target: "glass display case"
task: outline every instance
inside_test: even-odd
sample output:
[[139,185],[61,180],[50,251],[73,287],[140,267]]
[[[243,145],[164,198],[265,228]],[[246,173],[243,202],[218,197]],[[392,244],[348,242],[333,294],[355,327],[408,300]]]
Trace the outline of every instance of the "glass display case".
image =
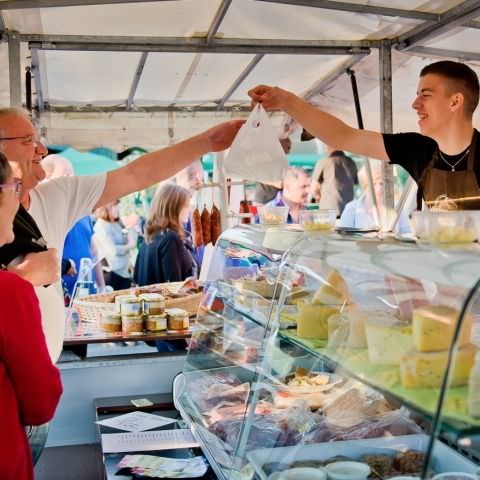
[[480,355],[476,357],[478,339],[480,254],[477,243],[463,247],[440,246],[369,236],[344,236],[301,231],[287,227],[267,228],[248,224],[225,232],[217,243],[183,374],[175,383],[175,403],[197,438],[220,479],[294,480],[385,478],[477,479],[480,441]]

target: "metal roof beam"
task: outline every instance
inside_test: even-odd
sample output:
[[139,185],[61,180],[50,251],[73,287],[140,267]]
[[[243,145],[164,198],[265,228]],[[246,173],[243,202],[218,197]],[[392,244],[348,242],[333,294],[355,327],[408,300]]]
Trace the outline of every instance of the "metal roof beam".
[[38,50],[31,50],[31,66],[33,71],[33,75],[35,84],[35,88],[37,104],[37,109],[41,114],[44,110],[44,104],[42,88],[41,82],[41,78],[39,64]]
[[250,63],[242,72],[232,85],[227,91],[221,99],[218,104],[218,110],[222,110],[224,108],[225,104],[230,97],[233,93],[248,76],[251,72],[257,65],[261,61],[264,56],[263,53],[255,56],[253,60]]
[[45,50],[107,51],[176,52],[215,53],[280,54],[295,53],[299,54],[332,55],[348,55],[358,53],[369,53],[369,48],[378,46],[380,42],[370,40],[348,41],[306,41],[247,39],[216,39],[208,45],[204,38],[150,37],[104,36],[64,35],[20,34],[21,41],[29,42],[29,47]]
[[221,23],[226,15],[227,11],[231,4],[232,0],[223,0],[217,11],[207,34],[206,40],[207,44],[211,43],[215,37],[217,33]]
[[471,52],[451,50],[442,49],[426,47],[422,47],[413,47],[408,50],[408,52],[416,56],[425,57],[452,58],[464,61],[480,61],[480,53],[476,52]]
[[0,2],[0,10],[7,10],[24,9],[39,8],[62,7],[97,5],[119,4],[128,3],[145,3],[163,1],[174,1],[172,0],[8,0]]
[[458,27],[472,20],[480,15],[480,0],[465,0],[465,1],[441,14],[439,22],[427,22],[412,29],[404,34],[399,36],[394,42],[398,50],[407,50],[417,44],[431,39],[453,28]]
[[328,0],[256,0],[259,1],[308,7],[357,13],[372,14],[393,17],[399,17],[425,21],[438,21],[440,18],[440,14],[410,10],[376,6],[366,5],[354,3],[341,2]]
[[[148,52],[142,52],[142,54],[136,69],[132,82],[128,96],[127,101],[127,109],[131,109],[136,91],[142,74],[148,56]],[[32,50],[35,51],[37,50]]]
[[[137,105],[131,110],[127,110],[125,105],[115,106],[94,106],[90,105],[80,106],[58,106],[50,104],[45,104],[45,110],[49,112],[58,113],[68,113],[72,112],[81,113],[123,113],[138,112],[151,113],[174,112],[188,113],[201,112],[217,112],[219,111],[217,106],[205,106],[201,105],[189,106],[180,106],[176,105],[164,106],[148,106],[142,107]],[[237,106],[233,106],[223,107],[221,111],[228,112],[250,112],[251,108],[250,105],[241,105]]]

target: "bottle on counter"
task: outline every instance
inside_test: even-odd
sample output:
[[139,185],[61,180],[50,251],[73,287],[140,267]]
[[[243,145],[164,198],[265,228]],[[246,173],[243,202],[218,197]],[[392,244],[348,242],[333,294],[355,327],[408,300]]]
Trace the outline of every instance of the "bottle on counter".
[[92,275],[93,265],[91,258],[81,258],[77,281],[76,286],[76,298],[80,298],[96,293],[95,285],[93,279],[93,273]]
[[468,411],[469,415],[479,418],[480,416],[480,350],[476,353],[474,366],[470,372],[468,388]]

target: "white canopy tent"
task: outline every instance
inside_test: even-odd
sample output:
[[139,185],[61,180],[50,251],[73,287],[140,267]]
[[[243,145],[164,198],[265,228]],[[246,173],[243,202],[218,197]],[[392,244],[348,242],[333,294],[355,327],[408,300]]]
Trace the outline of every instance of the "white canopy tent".
[[[416,119],[410,107],[421,67],[433,58],[463,58],[476,69],[480,61],[479,23],[474,20],[480,16],[480,1],[425,0],[364,1],[290,0],[176,0],[127,2],[123,0],[1,0],[0,8],[4,33],[1,46],[0,103],[4,105],[25,103],[24,72],[30,66],[34,75],[33,102],[49,142],[71,145],[81,149],[102,145],[118,150],[134,145],[155,148],[181,139],[227,118],[245,115],[249,105],[247,90],[258,83],[278,85],[308,98],[352,124],[356,123],[349,77],[345,74],[346,66],[354,67],[366,129],[416,130]],[[392,111],[389,104],[390,50],[393,75]],[[381,76],[387,79],[387,93],[380,94]],[[278,126],[287,121],[281,114],[274,114]],[[380,98],[386,101],[381,114]]]

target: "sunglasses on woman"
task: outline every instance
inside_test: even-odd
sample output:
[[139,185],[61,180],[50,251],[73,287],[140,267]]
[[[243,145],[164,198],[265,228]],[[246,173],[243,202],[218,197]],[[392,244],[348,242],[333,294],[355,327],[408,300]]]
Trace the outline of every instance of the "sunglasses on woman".
[[23,189],[23,185],[22,180],[18,179],[14,179],[12,182],[8,183],[0,184],[0,190],[3,191],[13,191],[15,194],[16,198],[18,198],[21,196]]

